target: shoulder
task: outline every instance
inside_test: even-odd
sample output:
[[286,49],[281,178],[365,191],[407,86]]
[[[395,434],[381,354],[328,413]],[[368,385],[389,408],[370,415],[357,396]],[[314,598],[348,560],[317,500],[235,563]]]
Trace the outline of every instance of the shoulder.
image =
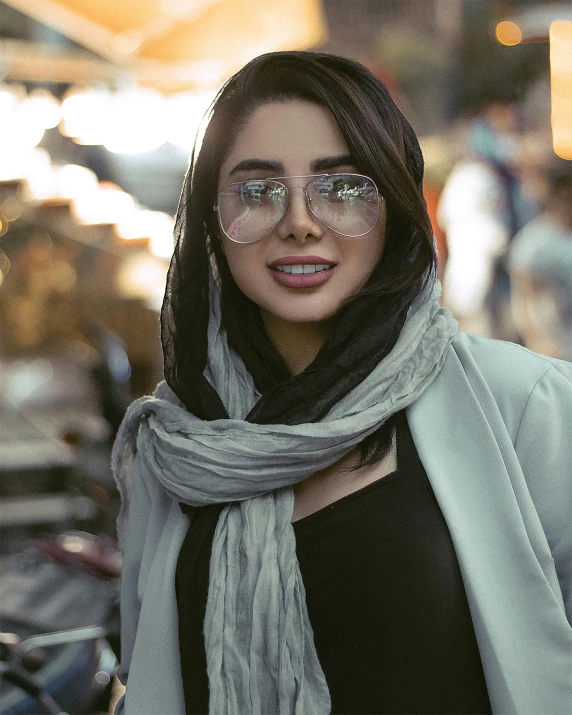
[[452,349],[474,391],[482,393],[483,386],[493,398],[501,412],[508,427],[512,422],[515,429],[523,413],[530,401],[532,394],[546,390],[560,392],[564,400],[572,401],[572,363],[547,357],[533,352],[521,346],[505,341],[490,339],[467,333],[457,333],[452,342]]
[[498,383],[504,385],[508,383],[512,386],[519,384],[527,386],[533,384],[546,373],[552,374],[554,371],[564,376],[568,381],[572,381],[572,363],[536,353],[514,343],[461,332],[455,335],[452,342],[453,349],[463,363],[469,360],[474,361],[490,384]]

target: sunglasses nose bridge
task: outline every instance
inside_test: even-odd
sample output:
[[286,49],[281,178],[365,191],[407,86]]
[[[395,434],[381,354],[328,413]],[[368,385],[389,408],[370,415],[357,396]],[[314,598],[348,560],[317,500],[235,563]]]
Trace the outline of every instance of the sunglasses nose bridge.
[[286,186],[287,192],[287,202],[286,211],[291,210],[292,203],[292,199],[295,194],[290,192],[294,189],[301,189],[304,201],[309,210],[311,202],[308,192],[308,185],[301,185],[295,184]]
[[307,196],[308,196],[307,187],[307,185],[290,185],[286,187],[287,189],[288,196],[289,196],[292,189],[302,189],[303,193]]
[[292,195],[290,192],[294,189],[302,189],[302,193],[307,207],[310,208],[311,201],[310,196],[308,193],[308,184],[292,184],[286,187],[287,194],[288,198],[288,207],[289,209],[292,202]]
[[296,192],[292,193],[292,189],[302,189],[299,195],[303,202],[298,207],[305,212],[309,212],[313,217],[314,213],[312,210],[312,201],[308,192],[308,184],[292,184],[286,187],[287,191],[287,200],[286,213],[292,213],[292,201],[296,195]]
[[[279,233],[284,234],[284,239],[286,235],[306,238],[310,235],[320,236],[323,227],[314,214],[307,189],[307,185],[293,184],[288,185],[284,184],[287,190],[287,202],[281,219],[279,223]],[[301,192],[297,191],[292,192],[291,189],[301,189]]]

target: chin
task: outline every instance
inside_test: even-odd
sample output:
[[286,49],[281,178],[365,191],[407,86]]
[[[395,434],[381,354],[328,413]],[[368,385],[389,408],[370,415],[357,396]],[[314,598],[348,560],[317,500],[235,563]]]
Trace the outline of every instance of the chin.
[[288,323],[295,324],[321,323],[329,320],[335,316],[341,306],[337,305],[328,307],[322,306],[318,308],[307,307],[300,309],[293,306],[291,310],[284,310],[283,306],[274,310],[268,306],[264,308],[265,312],[277,319]]

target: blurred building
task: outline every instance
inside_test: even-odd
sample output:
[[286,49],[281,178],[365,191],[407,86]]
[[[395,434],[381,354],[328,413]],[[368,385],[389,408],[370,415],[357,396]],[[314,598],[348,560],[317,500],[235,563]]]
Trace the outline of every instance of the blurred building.
[[[546,138],[549,134],[549,61],[545,32],[510,47],[500,43],[494,33],[499,21],[524,13],[566,5],[531,0],[278,0],[260,7],[247,0],[126,0],[118,6],[96,0],[4,0],[0,5],[0,241],[2,353],[7,359],[44,353],[60,346],[81,343],[95,350],[93,324],[98,320],[124,343],[131,366],[131,388],[134,395],[151,389],[161,374],[158,334],[158,315],[166,267],[172,248],[173,218],[191,146],[202,115],[220,83],[249,58],[271,49],[314,48],[349,56],[364,62],[389,85],[421,138],[426,158],[426,194],[432,215],[448,172],[464,151],[465,119],[494,99],[518,102],[524,123],[536,137],[545,134],[539,150],[532,140],[534,158],[546,151]],[[447,254],[446,236],[434,227],[443,263]],[[39,127],[40,116],[50,117]]]

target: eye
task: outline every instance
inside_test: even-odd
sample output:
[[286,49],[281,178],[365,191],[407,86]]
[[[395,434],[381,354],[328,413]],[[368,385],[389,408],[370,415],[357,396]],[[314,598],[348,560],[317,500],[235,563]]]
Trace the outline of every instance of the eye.
[[284,198],[285,192],[285,188],[273,182],[262,180],[248,180],[250,181],[241,182],[235,185],[235,192],[239,195],[243,202],[250,203],[260,203]]

